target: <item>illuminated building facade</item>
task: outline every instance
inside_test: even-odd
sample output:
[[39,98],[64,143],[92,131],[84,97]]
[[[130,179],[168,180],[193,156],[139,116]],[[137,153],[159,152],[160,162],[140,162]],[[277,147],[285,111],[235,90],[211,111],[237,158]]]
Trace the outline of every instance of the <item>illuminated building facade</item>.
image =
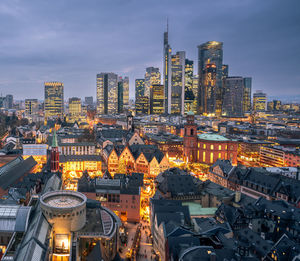
[[101,74],[97,74],[97,113],[100,114],[114,114],[118,113],[118,75],[117,75],[113,73],[99,73]]
[[69,99],[69,111],[70,117],[74,120],[78,120],[78,119],[82,112],[81,99],[76,97],[74,97]]
[[141,97],[136,98],[135,105],[136,115],[148,115],[150,112],[150,107],[149,98],[145,96],[141,96]]
[[184,113],[186,113],[193,110],[193,103],[195,99],[195,97],[193,91],[193,61],[186,59],[185,60],[185,85],[184,104]]
[[136,79],[135,82],[135,99],[139,98],[140,97],[144,97],[145,89],[145,79]]
[[159,71],[159,68],[149,67],[147,69],[146,67],[145,80],[145,89],[144,96],[150,97],[150,87],[155,84],[161,84],[161,75]]
[[194,75],[193,78],[192,88],[194,97],[192,108],[192,111],[195,113],[193,114],[197,114],[198,110],[198,76],[196,75]]
[[281,110],[281,101],[277,100],[273,100],[267,103],[267,107],[268,111],[277,111]]
[[187,114],[187,122],[184,127],[185,132],[184,135],[184,145],[183,143],[184,161],[186,162],[199,163],[208,165],[212,165],[216,160],[221,159],[230,160],[234,166],[237,164],[237,157],[238,143],[235,141],[226,138],[220,135],[207,133],[203,134],[197,135],[197,126],[194,122],[194,114]]
[[185,51],[181,51],[171,56],[171,114],[183,114],[184,112],[184,108],[185,86]]
[[197,162],[204,164],[211,165],[219,159],[230,160],[233,165],[237,165],[237,160],[238,142],[230,140],[222,136],[215,134],[199,134],[198,139]]
[[122,147],[108,145],[104,149],[104,158],[106,161],[108,171],[112,174],[119,173],[129,173],[136,172],[143,173],[148,176],[152,177],[156,177],[159,173],[169,168],[169,162],[167,158],[156,146],[150,145],[142,145],[120,146]]
[[228,76],[229,70],[229,66],[224,64],[222,66],[222,81],[226,79]]
[[101,157],[98,155],[60,155],[59,160],[59,164],[61,168],[62,168],[64,172],[80,172],[87,171],[90,173],[95,173],[99,171],[101,171]]
[[262,146],[260,149],[260,160],[261,166],[266,167],[299,167],[300,165],[300,151],[298,150],[293,150],[285,149],[284,147],[276,146],[273,147],[269,146]]
[[259,90],[254,93],[253,96],[253,110],[258,112],[262,112],[266,111],[267,105],[267,98],[266,94]]
[[204,97],[202,105],[203,110],[203,114],[207,115],[210,114],[214,114],[216,111],[216,83],[217,69],[215,65],[213,64],[208,64],[204,67],[206,68],[203,70],[202,78],[203,82],[202,83],[202,93],[200,93],[200,96]]
[[129,77],[124,77],[123,80],[123,104],[124,106],[128,106],[129,104]]
[[[222,77],[223,69],[222,71],[223,61],[223,42],[210,41],[198,46],[198,74],[199,78],[198,89],[198,112],[202,114],[205,113],[215,113],[219,116],[221,114],[222,98]],[[211,100],[207,103],[206,100]],[[210,111],[213,107],[213,112]],[[208,87],[207,84],[211,84]],[[211,102],[214,105],[210,105]]]
[[159,84],[152,84],[154,85],[150,86],[150,114],[163,114],[164,112],[164,86]]
[[171,112],[171,66],[171,56],[172,50],[169,44],[168,40],[168,23],[167,25],[167,31],[165,32],[164,33],[164,39],[163,58],[163,81],[165,88],[165,113],[166,113],[170,114]]
[[63,83],[59,82],[45,82],[44,86],[45,88],[44,110],[45,115],[45,119],[50,118],[62,117],[64,112],[64,87]]
[[36,114],[38,109],[38,100],[36,99],[25,99],[25,115],[27,116],[31,116]]
[[241,77],[228,77],[224,80],[225,82],[224,87],[223,108],[223,112],[222,114],[229,117],[241,117],[244,115],[243,108],[244,86],[244,79]]
[[251,110],[251,104],[252,82],[252,78],[250,77],[245,77],[244,80],[244,86],[243,103],[243,111],[246,112],[250,112]]

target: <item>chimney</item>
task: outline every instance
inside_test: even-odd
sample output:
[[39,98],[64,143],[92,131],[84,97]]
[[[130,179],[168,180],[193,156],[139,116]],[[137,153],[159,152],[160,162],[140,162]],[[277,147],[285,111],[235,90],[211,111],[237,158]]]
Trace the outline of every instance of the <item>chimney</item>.
[[241,192],[240,191],[236,191],[235,194],[235,201],[236,203],[240,202],[241,198]]

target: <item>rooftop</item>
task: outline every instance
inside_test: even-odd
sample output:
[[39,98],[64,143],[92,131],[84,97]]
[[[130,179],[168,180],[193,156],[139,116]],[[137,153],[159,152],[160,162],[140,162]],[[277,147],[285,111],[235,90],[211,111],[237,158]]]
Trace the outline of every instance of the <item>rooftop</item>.
[[225,137],[217,134],[209,133],[205,133],[203,134],[199,134],[198,137],[199,139],[204,140],[219,141],[226,141],[230,140]]

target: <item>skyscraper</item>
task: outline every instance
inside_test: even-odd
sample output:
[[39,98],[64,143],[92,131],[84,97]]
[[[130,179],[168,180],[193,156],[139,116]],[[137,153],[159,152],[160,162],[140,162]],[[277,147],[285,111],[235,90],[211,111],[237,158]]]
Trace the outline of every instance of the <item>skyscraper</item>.
[[250,77],[245,77],[244,80],[244,87],[243,104],[243,108],[244,112],[250,112],[251,110],[251,96],[252,82],[252,78]]
[[267,98],[266,94],[261,91],[262,90],[257,90],[256,93],[253,94],[253,109],[254,111],[261,112],[266,111],[267,105]]
[[[200,92],[201,97],[202,113],[207,114],[214,114],[216,111],[216,95],[217,97],[216,88],[216,82],[217,72],[216,65],[214,64],[206,64],[206,65],[202,72],[202,83],[201,94]],[[199,91],[198,94],[199,95]]]
[[13,95],[8,94],[8,96],[7,94],[4,100],[4,107],[7,109],[12,109],[13,107]]
[[171,110],[171,114],[183,114],[184,112],[184,108],[185,86],[185,51],[181,51],[171,56]]
[[124,106],[128,106],[129,104],[129,77],[124,77],[123,80],[123,104]]
[[243,77],[239,77],[238,76],[234,77],[227,77],[225,80],[224,92],[223,103],[223,115],[231,117],[241,117],[244,115],[243,108],[244,85],[244,81]]
[[195,97],[193,91],[193,61],[186,59],[185,62],[185,85],[184,104],[184,112],[186,113],[190,111],[193,111],[193,104]]
[[150,110],[149,106],[150,106],[149,102],[149,98],[145,96],[140,96],[142,97],[138,97],[135,101],[135,105],[136,115],[145,115],[149,114]]
[[124,84],[124,79],[121,78],[123,77],[119,77],[118,84],[118,113],[122,113],[123,112],[124,98],[124,88],[125,82]]
[[[222,102],[222,80],[223,52],[223,42],[210,41],[205,43],[198,46],[198,74],[199,78],[198,87],[198,112],[202,114],[211,113],[221,114]],[[211,84],[211,80],[207,78],[207,74],[211,75],[211,76],[215,74],[215,87],[204,85],[207,83]],[[207,67],[208,63],[210,65]],[[214,104],[209,104],[212,102]],[[213,108],[213,111],[210,109]]]
[[145,91],[144,96],[150,97],[150,87],[155,84],[160,84],[161,82],[161,75],[159,71],[159,68],[149,67],[147,69],[146,67],[145,80]]
[[157,84],[153,84],[150,88],[150,114],[163,114],[164,112],[164,103],[165,99],[164,94],[165,96],[164,89],[164,85]]
[[73,97],[69,99],[69,113],[72,117],[76,119],[81,113],[82,109],[81,103],[81,99],[76,97]]
[[113,73],[99,73],[101,74],[97,74],[97,113],[102,114],[116,114],[118,111],[118,75],[117,75]]
[[145,92],[145,79],[136,79],[135,82],[135,99],[137,99],[139,97],[143,97]]
[[31,116],[37,113],[38,105],[38,100],[36,99],[25,99],[25,115],[27,116]]
[[87,96],[89,97],[85,97],[85,104],[89,106],[93,106],[93,96]]
[[171,113],[171,56],[172,50],[168,42],[168,23],[167,24],[167,31],[165,32],[164,33],[164,39],[163,58],[163,75],[164,79],[163,79],[165,95],[165,113]]
[[193,83],[192,87],[194,98],[193,102],[192,111],[195,113],[193,114],[197,114],[198,110],[198,75],[194,75],[193,78]]
[[45,118],[55,118],[59,117],[62,118],[64,111],[64,87],[63,83],[59,82],[46,82],[44,83],[45,89],[45,93],[44,108]]

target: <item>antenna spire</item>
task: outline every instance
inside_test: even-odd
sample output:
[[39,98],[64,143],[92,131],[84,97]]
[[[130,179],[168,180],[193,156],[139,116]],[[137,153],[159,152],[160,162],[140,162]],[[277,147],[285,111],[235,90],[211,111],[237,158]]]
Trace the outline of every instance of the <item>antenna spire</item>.
[[167,34],[168,32],[169,25],[168,20],[168,16],[167,18]]

